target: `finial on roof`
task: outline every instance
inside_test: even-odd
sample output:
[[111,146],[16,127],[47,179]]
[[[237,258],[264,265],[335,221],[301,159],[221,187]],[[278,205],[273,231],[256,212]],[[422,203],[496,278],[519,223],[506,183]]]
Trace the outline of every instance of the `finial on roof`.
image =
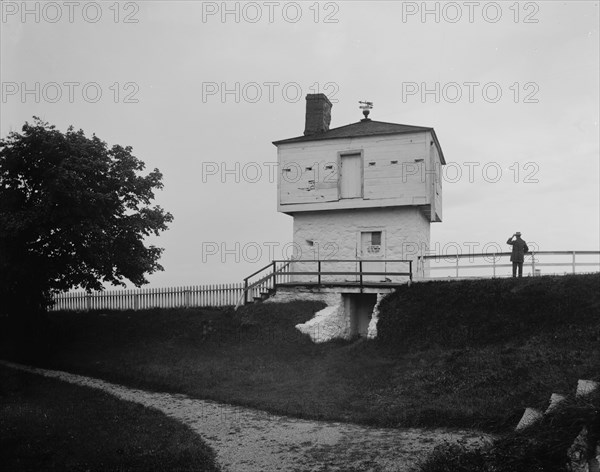
[[373,102],[365,101],[359,101],[360,105],[361,104],[360,108],[363,110],[363,114],[365,118],[360,121],[367,121],[371,120],[368,117],[370,113],[370,111],[373,107]]

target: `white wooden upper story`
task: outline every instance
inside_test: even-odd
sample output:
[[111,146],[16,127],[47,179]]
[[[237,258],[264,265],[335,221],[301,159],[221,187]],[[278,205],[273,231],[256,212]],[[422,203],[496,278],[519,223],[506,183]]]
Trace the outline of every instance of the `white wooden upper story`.
[[445,162],[434,129],[363,120],[358,123],[330,130],[320,135],[295,138],[274,142],[278,149],[278,211],[290,214],[297,212],[344,209],[398,206],[420,206],[431,222],[442,220],[442,166]]

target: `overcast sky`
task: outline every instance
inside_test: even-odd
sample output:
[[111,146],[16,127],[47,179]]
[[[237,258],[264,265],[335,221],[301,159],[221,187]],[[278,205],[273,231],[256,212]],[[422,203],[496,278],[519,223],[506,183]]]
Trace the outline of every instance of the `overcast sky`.
[[303,135],[306,93],[325,92],[333,103],[332,128],[360,121],[359,99],[373,101],[372,120],[434,127],[448,163],[443,183],[443,222],[432,224],[431,248],[452,253],[495,243],[507,251],[506,239],[517,230],[539,250],[599,250],[599,2],[427,2],[390,2],[228,2],[224,11],[222,2],[26,2],[1,1],[1,137],[37,115],[64,131],[71,124],[112,144],[130,145],[148,167],[162,170],[165,186],[156,201],[176,217],[169,230],[154,242],[165,249],[162,262],[166,271],[150,276],[151,287],[236,282],[276,258],[283,258],[292,240],[292,217],[276,212],[276,180],[270,172],[278,156],[272,141]]

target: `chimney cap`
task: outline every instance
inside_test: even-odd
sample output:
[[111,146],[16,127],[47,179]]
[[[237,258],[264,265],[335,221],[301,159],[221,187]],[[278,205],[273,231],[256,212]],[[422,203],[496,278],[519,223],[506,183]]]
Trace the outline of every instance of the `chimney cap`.
[[333,106],[331,102],[328,98],[324,93],[318,93],[314,94],[307,94],[306,96],[306,100],[324,100],[331,106]]

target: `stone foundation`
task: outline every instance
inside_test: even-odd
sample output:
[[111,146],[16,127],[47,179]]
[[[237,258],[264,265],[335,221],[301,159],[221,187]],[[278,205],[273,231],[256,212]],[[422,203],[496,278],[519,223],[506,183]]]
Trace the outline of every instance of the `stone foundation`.
[[325,308],[316,313],[314,317],[305,323],[295,326],[299,331],[310,336],[311,340],[316,343],[328,342],[334,339],[342,339],[349,340],[356,336],[374,339],[377,335],[377,324],[379,313],[378,307],[386,293],[344,293],[337,291],[325,291],[321,288],[309,287],[296,287],[292,288],[279,288],[274,296],[265,301],[265,303],[300,301],[321,301],[327,304]]

